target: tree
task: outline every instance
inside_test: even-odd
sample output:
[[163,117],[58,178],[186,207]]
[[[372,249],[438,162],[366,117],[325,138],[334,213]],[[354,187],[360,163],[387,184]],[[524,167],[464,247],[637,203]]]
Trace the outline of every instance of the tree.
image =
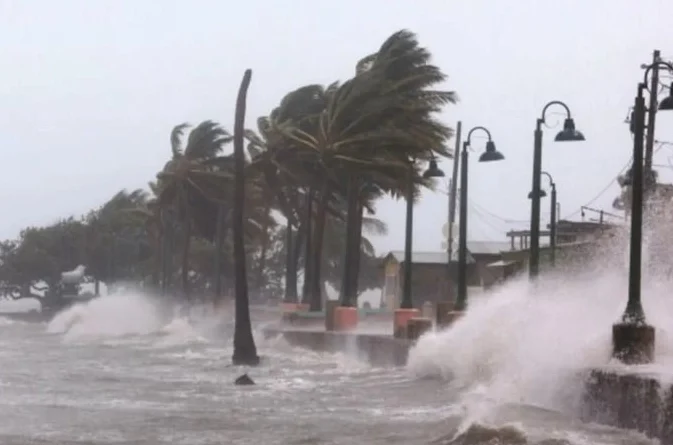
[[191,131],[185,147],[183,149],[182,136],[188,124],[177,125],[171,132],[171,142],[172,158],[158,175],[159,192],[158,197],[159,204],[166,217],[173,219],[178,225],[182,241],[181,264],[181,279],[183,296],[186,300],[190,300],[189,281],[189,259],[190,245],[196,221],[200,215],[194,215],[197,209],[209,208],[210,200],[220,199],[221,181],[227,178],[228,173],[216,168],[223,145],[231,141],[231,136],[214,121],[204,121]]
[[252,331],[250,316],[246,268],[246,257],[244,241],[245,172],[244,143],[244,123],[246,108],[246,98],[253,71],[247,69],[244,74],[238,94],[235,111],[234,142],[235,177],[233,226],[235,269],[235,297],[236,303],[234,337],[234,347],[232,362],[236,365],[258,365],[259,361]]
[[[420,186],[430,186],[430,182],[423,180],[416,162],[450,154],[445,145],[452,131],[437,119],[436,114],[446,104],[455,102],[456,98],[453,92],[437,91],[430,88],[446,78],[439,68],[429,63],[430,53],[419,45],[414,34],[403,30],[391,35],[376,53],[360,61],[355,76],[342,84],[333,84],[328,87],[308,86],[299,89],[284,98],[279,108],[293,110],[288,104],[302,104],[302,108],[311,112],[289,119],[289,123],[277,127],[286,140],[283,145],[295,153],[283,157],[287,164],[304,170],[304,174],[295,176],[311,179],[309,185],[316,194],[316,209],[313,229],[311,270],[312,310],[320,310],[321,262],[326,220],[331,201],[346,199],[347,241],[346,263],[357,263],[357,230],[363,186],[374,187],[385,193],[406,195],[408,180]],[[347,283],[355,281],[348,275],[344,278]]]
[[257,294],[277,293],[283,284],[286,301],[298,301],[298,273],[303,266],[304,280],[303,298],[310,301],[313,310],[321,309],[321,294],[326,282],[341,290],[344,304],[353,304],[360,289],[375,285],[367,281],[378,274],[373,272],[377,259],[362,230],[370,224],[377,200],[384,196],[406,197],[409,181],[413,182],[414,196],[434,184],[421,178],[421,162],[450,154],[445,145],[452,131],[435,117],[444,105],[455,102],[455,93],[433,89],[447,77],[430,62],[430,52],[420,46],[414,34],[404,29],[390,36],[376,52],[358,61],[353,78],[327,85],[307,84],[283,96],[279,104],[257,120],[256,131],[244,129],[245,100],[251,73],[245,73],[238,100],[234,153],[224,153],[224,148],[233,138],[218,124],[208,119],[193,128],[183,142],[188,124],[177,125],[171,132],[171,157],[150,185],[151,194],[141,191],[121,192],[82,220],[74,220],[64,225],[27,229],[21,238],[0,245],[0,280],[13,288],[22,283],[54,282],[60,272],[83,260],[89,266],[93,281],[134,280],[160,286],[168,294],[178,282],[184,299],[190,300],[192,291],[210,293],[218,300],[230,282],[236,285],[237,315],[234,361],[256,362],[257,358],[250,320],[248,279]]

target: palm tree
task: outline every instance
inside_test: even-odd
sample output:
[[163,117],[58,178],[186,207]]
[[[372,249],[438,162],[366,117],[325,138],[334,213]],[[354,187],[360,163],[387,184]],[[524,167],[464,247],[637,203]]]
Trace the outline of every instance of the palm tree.
[[299,97],[304,97],[304,104],[323,105],[323,110],[281,129],[296,151],[291,161],[304,165],[317,193],[317,205],[314,226],[312,272],[313,309],[320,309],[321,255],[326,218],[330,202],[341,197],[347,197],[348,241],[347,263],[353,262],[358,210],[359,193],[363,184],[368,183],[384,192],[394,194],[406,189],[409,179],[420,185],[430,185],[427,181],[423,181],[415,160],[429,160],[435,156],[446,156],[450,154],[445,145],[452,131],[434,116],[446,104],[456,102],[455,93],[429,89],[446,78],[439,68],[429,64],[430,53],[419,45],[414,34],[407,31],[399,31],[388,38],[377,52],[361,61],[356,76],[341,85],[334,84],[325,89],[297,90],[293,99],[286,102],[300,102]]
[[244,239],[245,176],[244,127],[247,91],[251,80],[252,71],[248,68],[243,76],[236,103],[234,133],[234,149],[235,173],[233,219],[233,230],[234,242],[236,306],[235,315],[234,348],[232,362],[236,365],[258,365],[259,361],[252,331],[250,316],[246,268],[246,256]]
[[231,136],[214,121],[204,121],[190,132],[186,145],[183,147],[182,136],[188,124],[177,125],[171,132],[171,140],[172,158],[158,175],[159,190],[158,203],[165,215],[173,212],[178,222],[182,238],[181,271],[183,296],[187,301],[190,297],[189,286],[189,259],[190,245],[196,219],[199,215],[194,215],[194,209],[205,207],[221,187],[221,181],[229,175],[217,168],[216,162],[224,144],[231,141]]
[[273,110],[268,117],[259,118],[257,122],[258,132],[246,130],[246,137],[250,142],[248,149],[252,157],[251,169],[260,172],[269,194],[266,199],[268,204],[274,203],[287,220],[287,226],[296,228],[286,231],[287,256],[286,265],[285,302],[296,302],[298,298],[297,281],[297,267],[302,245],[309,247],[311,243],[307,236],[310,231],[303,224],[310,225],[310,219],[305,218],[304,208],[311,205],[311,194],[309,183],[314,180],[309,171],[310,162],[296,157],[297,151],[292,140],[287,138],[284,133],[289,126],[305,126],[324,106],[324,89],[317,85],[310,85],[301,88],[285,96],[278,107]]

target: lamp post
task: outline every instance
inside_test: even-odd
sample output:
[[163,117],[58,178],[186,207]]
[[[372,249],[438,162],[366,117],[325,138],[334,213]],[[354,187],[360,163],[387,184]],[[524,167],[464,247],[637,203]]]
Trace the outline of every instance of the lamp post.
[[[409,163],[407,182],[406,203],[405,251],[404,249],[404,270],[402,296],[400,307],[394,311],[393,330],[394,336],[398,338],[402,338],[406,336],[406,330],[408,321],[419,314],[418,310],[413,308],[412,289],[412,249],[413,227],[414,167],[415,160]],[[429,167],[423,174],[423,178],[443,177],[446,174],[438,167],[436,159],[433,157],[430,161]]]
[[[643,197],[656,185],[656,176],[648,164],[643,165],[644,158],[645,118],[648,113],[647,143],[654,142],[654,115],[656,111],[656,97],[652,101],[652,96],[649,109],[645,108],[644,90],[647,89],[648,72],[663,65],[673,72],[673,65],[657,60],[652,64],[646,67],[644,81],[638,85],[632,118],[632,128],[634,142],[633,155],[633,165],[624,178],[623,185],[631,185],[631,224],[628,299],[621,322],[614,324],[612,328],[613,356],[627,364],[639,364],[652,362],[654,358],[655,338],[655,328],[647,324],[641,300],[642,245]],[[658,106],[658,110],[673,110],[673,83],[667,96]],[[650,95],[657,95],[657,84],[650,91]],[[655,51],[655,60],[659,54]]]
[[[542,171],[540,175],[546,176],[550,182],[551,194],[550,221],[550,263],[553,268],[555,265],[556,235],[557,229],[557,202],[556,185],[552,177],[548,172]],[[546,191],[540,188],[539,197],[543,198],[547,196]],[[533,198],[533,192],[531,191],[528,195],[529,200]]]
[[468,183],[468,148],[470,147],[471,137],[475,131],[482,131],[487,134],[488,140],[485,152],[480,155],[479,162],[484,162],[499,161],[504,159],[504,155],[497,151],[489,130],[481,126],[477,126],[470,130],[464,143],[461,155],[460,186],[459,236],[458,259],[458,272],[457,295],[454,307],[454,317],[465,311],[467,304],[467,223],[468,218],[467,211]]
[[[649,90],[650,95],[649,99],[647,126],[645,153],[644,161],[646,170],[652,169],[652,164],[653,150],[655,138],[655,127],[657,104],[657,100],[659,85],[659,68],[666,68],[673,73],[673,65],[660,59],[660,51],[656,49],[653,53],[653,60],[651,64],[642,66],[645,70],[643,82]],[[673,83],[669,89],[669,96],[662,101],[658,108],[661,110],[673,110]],[[648,84],[648,75],[651,74],[650,81]]]
[[[414,186],[413,163],[411,163],[407,180],[406,211],[405,243],[404,260],[404,270],[403,291],[400,309],[413,309],[412,290],[412,266],[412,256],[413,222],[413,204]],[[430,162],[429,167],[423,174],[423,178],[445,177],[444,172],[438,167],[437,162],[433,157]]]
[[570,110],[566,104],[560,101],[550,101],[542,110],[541,118],[537,119],[534,137],[533,171],[531,209],[530,237],[529,275],[532,280],[536,278],[539,272],[539,252],[540,230],[540,198],[541,182],[540,178],[542,170],[542,131],[541,127],[545,122],[546,113],[549,108],[554,105],[560,105],[566,110],[566,118],[564,122],[564,128],[555,136],[555,141],[560,142],[585,141],[584,135],[575,129],[575,123],[571,116]]
[[613,341],[613,356],[628,364],[647,363],[653,361],[655,332],[653,327],[646,324],[644,311],[641,302],[642,231],[643,206],[643,173],[645,110],[645,102],[642,91],[647,87],[644,83],[639,83],[635,103],[633,119],[634,138],[633,159],[633,166],[630,177],[625,181],[632,187],[631,210],[631,226],[629,268],[628,302],[620,323],[615,324],[612,329]]
[[542,174],[547,176],[550,182],[551,192],[550,227],[550,265],[555,268],[556,260],[556,246],[557,224],[557,216],[556,212],[557,206],[557,196],[556,185],[552,178],[550,174],[546,172],[542,172]]

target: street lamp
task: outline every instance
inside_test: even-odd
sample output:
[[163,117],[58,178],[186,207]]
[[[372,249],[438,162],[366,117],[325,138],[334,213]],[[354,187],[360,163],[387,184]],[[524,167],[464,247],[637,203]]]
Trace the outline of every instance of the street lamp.
[[542,171],[542,131],[541,127],[545,122],[546,111],[553,105],[560,105],[566,110],[566,118],[564,122],[563,129],[555,136],[555,141],[560,142],[585,141],[585,137],[582,133],[576,130],[574,120],[572,119],[570,110],[566,104],[560,101],[550,101],[542,110],[541,118],[537,119],[534,138],[533,172],[532,187],[530,237],[529,275],[533,279],[537,277],[539,270],[539,252],[540,230],[540,200],[541,182],[540,178]]
[[[405,245],[404,258],[404,277],[402,298],[400,306],[400,309],[413,309],[412,292],[412,287],[411,283],[412,275],[412,248],[413,226],[413,204],[414,188],[413,161],[409,166],[409,174],[407,183],[406,212]],[[434,155],[430,161],[429,167],[423,174],[423,178],[445,177],[444,172],[438,167],[436,159],[435,160]]]
[[[414,174],[414,168],[415,160],[409,163],[407,183],[406,204],[406,224],[405,235],[404,270],[402,297],[400,307],[394,311],[393,326],[393,335],[397,338],[402,338],[407,336],[407,325],[412,318],[418,316],[419,310],[413,308],[412,291],[412,243],[413,221]],[[438,167],[436,159],[433,156],[430,161],[429,168],[421,175],[426,179],[444,176],[444,172]]]
[[[555,265],[556,235],[557,229],[557,200],[556,185],[552,177],[548,172],[543,171],[540,173],[549,179],[551,191],[550,225],[550,263],[553,268]],[[539,195],[541,199],[547,196],[545,190],[541,189]],[[528,195],[529,200],[533,198],[533,192],[531,191]]]
[[[673,82],[669,87],[669,95],[664,99],[663,99],[659,105],[658,109],[661,110],[673,110]],[[670,67],[670,66],[671,65],[667,64],[666,65]],[[673,66],[671,69],[673,72]]]
[[669,89],[669,95],[657,107],[657,98],[660,86],[659,73],[660,68],[665,68],[673,73],[673,65],[667,62],[661,60],[659,49],[653,52],[652,64],[640,66],[645,69],[643,81],[645,88],[649,90],[649,104],[645,111],[648,115],[646,129],[647,129],[644,156],[645,170],[651,170],[654,147],[654,141],[655,125],[657,108],[660,110],[673,110],[673,89]]
[[629,272],[628,302],[620,323],[615,324],[612,329],[613,339],[613,356],[628,364],[647,363],[653,361],[655,334],[654,328],[646,323],[644,311],[641,302],[642,227],[643,209],[643,195],[645,182],[643,176],[645,114],[646,114],[643,92],[646,88],[646,83],[640,83],[633,113],[634,127],[633,167],[630,174],[624,181],[625,185],[631,185],[632,190],[631,207],[631,224]]
[[[665,66],[673,73],[673,65],[660,60],[659,51],[655,51],[652,64],[645,67],[644,81],[638,85],[632,117],[631,129],[634,142],[632,168],[623,178],[622,185],[631,185],[631,221],[628,300],[621,322],[614,324],[612,328],[613,356],[626,364],[639,364],[652,362],[654,358],[655,340],[655,328],[647,324],[641,300],[642,244],[643,203],[645,193],[651,191],[656,184],[656,174],[651,167],[652,150],[654,142],[654,126],[657,106],[658,78],[658,69]],[[673,110],[673,84],[668,95],[658,106],[658,110]],[[646,109],[643,93],[647,87],[648,75],[652,71],[649,109]],[[647,137],[646,146],[644,145],[646,113],[647,115]]]
[[459,313],[465,310],[467,305],[467,223],[468,217],[467,213],[468,185],[468,150],[473,132],[480,130],[486,133],[488,137],[485,151],[479,156],[479,162],[487,162],[504,160],[504,155],[497,151],[489,130],[481,126],[477,126],[470,130],[464,143],[461,155],[460,188],[459,238],[458,261],[458,271],[457,296],[454,308],[454,312]]

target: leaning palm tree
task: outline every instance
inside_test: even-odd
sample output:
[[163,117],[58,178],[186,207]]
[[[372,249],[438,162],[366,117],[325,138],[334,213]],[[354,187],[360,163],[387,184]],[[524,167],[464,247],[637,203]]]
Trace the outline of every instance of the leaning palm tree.
[[235,299],[236,303],[233,352],[232,361],[235,365],[258,365],[259,361],[253,335],[250,315],[246,268],[246,255],[244,241],[245,169],[244,138],[244,126],[247,92],[251,79],[252,71],[248,69],[244,74],[238,94],[235,113],[234,136],[234,150],[235,172],[233,220],[233,226],[235,269]]
[[257,133],[247,129],[246,136],[250,142],[248,148],[252,157],[251,169],[260,173],[267,190],[271,194],[266,198],[273,202],[287,220],[288,227],[295,229],[285,231],[287,252],[285,293],[284,301],[290,303],[298,302],[297,280],[297,265],[302,246],[310,247],[310,219],[305,218],[307,206],[311,208],[313,192],[310,184],[315,181],[314,172],[311,165],[315,160],[295,156],[301,152],[297,150],[293,141],[285,136],[284,132],[290,127],[308,128],[325,105],[325,89],[318,85],[309,85],[300,88],[286,95],[278,106],[266,117],[259,118],[257,124]]
[[183,148],[182,135],[189,124],[182,124],[175,127],[171,133],[172,158],[158,175],[158,203],[164,214],[172,213],[178,222],[182,239],[181,270],[183,297],[189,301],[189,256],[191,239],[194,228],[195,216],[192,209],[209,200],[215,189],[219,189],[223,179],[228,177],[229,173],[218,170],[213,163],[218,157],[224,145],[232,140],[231,136],[214,121],[204,121],[191,131]]
[[445,145],[452,131],[435,117],[443,106],[456,100],[455,93],[430,89],[446,77],[439,69],[429,63],[430,53],[419,45],[414,34],[407,31],[400,31],[388,38],[376,54],[369,56],[360,65],[356,76],[341,85],[332,85],[321,95],[317,92],[311,96],[315,103],[324,103],[324,109],[310,118],[283,129],[286,137],[291,141],[297,152],[292,160],[307,163],[312,170],[318,197],[314,231],[312,285],[314,296],[312,309],[319,309],[321,251],[329,202],[340,197],[347,197],[348,231],[346,264],[353,261],[353,237],[356,233],[358,203],[363,185],[369,183],[388,193],[406,191],[410,181],[418,185],[428,185],[428,181],[423,181],[415,161],[429,160],[436,156],[446,156],[450,154]]

